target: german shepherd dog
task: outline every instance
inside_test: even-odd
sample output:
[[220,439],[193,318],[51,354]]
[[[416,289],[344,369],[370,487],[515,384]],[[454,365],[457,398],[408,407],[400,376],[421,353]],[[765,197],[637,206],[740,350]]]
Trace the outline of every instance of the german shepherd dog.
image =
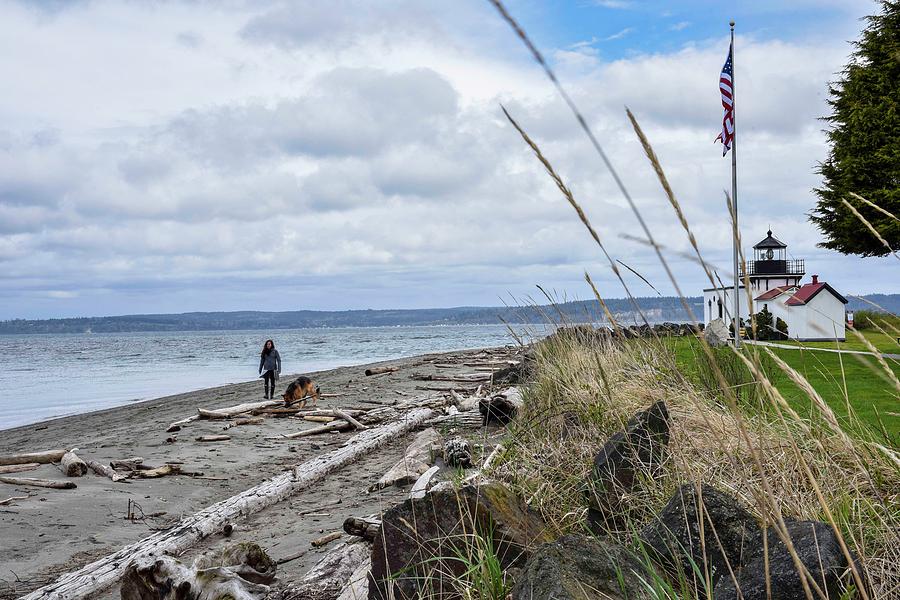
[[319,398],[320,387],[314,385],[313,381],[309,378],[305,376],[301,376],[289,384],[283,396],[285,406],[288,407],[300,401],[300,408],[305,407],[306,403],[305,397],[309,396],[313,398],[313,407]]

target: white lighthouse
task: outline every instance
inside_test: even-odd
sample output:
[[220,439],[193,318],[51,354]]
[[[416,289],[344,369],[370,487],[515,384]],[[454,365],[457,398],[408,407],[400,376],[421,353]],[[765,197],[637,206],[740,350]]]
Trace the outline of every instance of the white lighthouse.
[[[788,324],[788,337],[800,340],[843,340],[845,336],[845,311],[846,299],[827,283],[819,280],[817,275],[813,275],[810,283],[800,284],[805,272],[805,261],[801,259],[789,259],[787,255],[787,245],[773,236],[770,229],[765,238],[755,244],[753,260],[747,262],[746,269],[742,269],[739,290],[740,318],[749,323],[751,312],[756,313],[765,308],[776,318],[780,318]],[[715,287],[704,290],[704,322],[707,326],[712,320],[720,318],[727,324],[732,321],[733,287]],[[749,280],[750,290],[748,295],[744,285],[745,279]]]

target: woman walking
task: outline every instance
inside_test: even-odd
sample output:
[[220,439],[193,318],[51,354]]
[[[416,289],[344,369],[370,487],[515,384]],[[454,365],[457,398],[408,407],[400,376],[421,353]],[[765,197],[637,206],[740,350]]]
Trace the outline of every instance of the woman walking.
[[275,349],[273,340],[269,339],[265,343],[261,353],[259,367],[259,372],[264,380],[265,392],[265,399],[271,399],[274,397],[275,383],[280,374],[281,366],[281,359],[278,351]]

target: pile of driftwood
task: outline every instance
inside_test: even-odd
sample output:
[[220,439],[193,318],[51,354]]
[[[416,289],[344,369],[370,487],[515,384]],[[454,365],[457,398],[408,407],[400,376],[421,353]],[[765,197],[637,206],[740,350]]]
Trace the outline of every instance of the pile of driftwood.
[[[59,449],[46,451],[4,456],[0,457],[0,482],[14,485],[58,489],[73,489],[78,486],[71,480],[59,480],[25,477],[10,477],[5,474],[35,470],[43,464],[53,464],[68,478],[76,478],[84,476],[90,471],[116,482],[129,483],[128,479],[137,478],[147,479],[177,474],[202,477],[204,473],[185,471],[179,463],[169,463],[156,467],[144,464],[144,458],[136,457],[111,461],[108,465],[95,460],[84,460],[76,453],[77,449]],[[3,501],[3,503],[22,498],[18,497]]]

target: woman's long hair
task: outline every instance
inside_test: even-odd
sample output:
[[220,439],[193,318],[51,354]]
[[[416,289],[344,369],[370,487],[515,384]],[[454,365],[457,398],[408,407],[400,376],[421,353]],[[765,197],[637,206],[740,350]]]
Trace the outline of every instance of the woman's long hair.
[[[261,352],[261,356],[266,356],[271,353],[271,351],[275,348],[273,340],[269,339],[264,344],[263,348]],[[269,344],[272,344],[270,349]]]

